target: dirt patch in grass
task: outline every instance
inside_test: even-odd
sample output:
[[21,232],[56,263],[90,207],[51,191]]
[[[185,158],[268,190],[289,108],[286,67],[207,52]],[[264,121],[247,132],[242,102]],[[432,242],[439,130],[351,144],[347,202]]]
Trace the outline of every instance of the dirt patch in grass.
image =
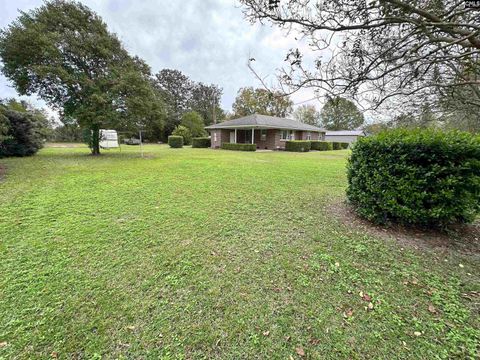
[[416,227],[408,227],[396,224],[392,224],[387,226],[376,225],[358,216],[350,205],[343,201],[332,204],[329,210],[340,222],[352,229],[362,231],[377,237],[395,239],[400,245],[411,247],[418,250],[427,249],[433,249],[443,251],[453,251],[462,253],[467,255],[480,256],[480,222],[478,221],[473,224],[458,224],[445,231],[437,229],[428,229]]

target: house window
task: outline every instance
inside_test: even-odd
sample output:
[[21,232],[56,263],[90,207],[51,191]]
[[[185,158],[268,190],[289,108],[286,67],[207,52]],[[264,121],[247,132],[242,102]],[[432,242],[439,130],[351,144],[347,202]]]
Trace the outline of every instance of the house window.
[[311,140],[311,132],[307,132],[306,139],[307,140]]
[[294,140],[294,131],[286,130],[282,130],[281,133],[281,140]]
[[214,135],[214,142],[217,142],[217,133],[215,130]]
[[266,141],[267,131],[266,129],[261,129],[261,141]]

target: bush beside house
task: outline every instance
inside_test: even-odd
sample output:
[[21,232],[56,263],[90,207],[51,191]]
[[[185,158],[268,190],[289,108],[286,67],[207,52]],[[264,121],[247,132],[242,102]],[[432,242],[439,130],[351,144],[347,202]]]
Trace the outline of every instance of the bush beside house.
[[311,150],[317,150],[322,151],[333,150],[333,147],[332,142],[322,141],[318,141],[314,140],[316,141],[311,141]]
[[211,146],[211,142],[210,138],[206,137],[195,137],[193,138],[192,139],[192,147],[195,148],[208,148]]
[[256,144],[252,144],[232,143],[222,143],[221,148],[225,150],[247,151],[256,151]]
[[285,148],[286,151],[297,152],[306,152],[310,151],[311,147],[311,141],[305,140],[293,140],[289,141],[286,141]]
[[184,138],[181,136],[172,135],[168,137],[168,143],[170,147],[175,148],[182,148],[184,144]]
[[190,129],[182,125],[180,125],[176,127],[172,133],[172,135],[177,136],[181,136],[183,139],[183,145],[191,145],[192,139],[192,135]]
[[349,147],[349,143],[341,142],[332,142],[332,144],[333,150],[337,150],[346,149]]
[[460,132],[443,132],[431,130],[396,130],[360,139],[353,148],[348,164],[348,182],[347,197],[359,215],[378,223],[394,222],[426,226],[445,226],[452,223],[473,221],[480,211],[480,137]]

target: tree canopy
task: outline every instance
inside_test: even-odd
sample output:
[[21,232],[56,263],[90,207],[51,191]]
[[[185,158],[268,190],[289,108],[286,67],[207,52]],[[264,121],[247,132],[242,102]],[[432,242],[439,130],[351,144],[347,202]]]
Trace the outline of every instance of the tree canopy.
[[407,105],[413,112],[426,102],[434,104],[446,96],[471,113],[478,113],[480,108],[480,29],[478,8],[466,6],[464,0],[441,1],[435,0],[393,0],[371,1],[331,0],[282,1],[262,0],[241,0],[244,6],[246,17],[252,21],[269,22],[287,30],[298,31],[307,38],[310,49],[321,54],[313,61],[305,61],[305,53],[298,48],[293,48],[286,56],[287,65],[279,75],[279,79],[290,92],[306,87],[310,87],[321,93],[325,92],[333,96],[345,96],[357,100],[367,108],[378,109],[384,105],[393,110],[401,108],[395,101],[401,102],[403,111]]
[[357,128],[364,124],[364,117],[363,115],[352,101],[341,97],[329,97],[327,101],[322,109],[321,114],[322,125],[329,130],[352,130]]
[[115,35],[109,32],[106,25],[98,15],[81,3],[72,1],[52,0],[37,8],[28,12],[24,12],[11,24],[0,32],[0,55],[4,65],[1,72],[12,81],[18,93],[24,95],[36,94],[65,116],[75,118],[81,126],[91,130],[90,146],[93,154],[99,154],[99,129],[103,127],[128,128],[142,127],[152,123],[162,126],[164,114],[161,101],[150,82],[150,70],[144,62],[129,55]]
[[239,89],[237,96],[232,106],[233,111],[235,116],[238,117],[250,115],[255,113],[272,116],[285,117],[292,111],[293,102],[286,96],[279,92],[272,92],[265,89],[249,87]]
[[35,154],[43,145],[45,138],[49,135],[50,129],[49,122],[43,111],[32,107],[24,102],[19,102],[13,99],[0,100],[0,158],[10,156],[27,156]]
[[293,116],[296,120],[301,122],[304,123],[315,126],[319,126],[320,122],[321,122],[320,115],[320,114],[315,107],[315,106],[307,104],[302,104],[304,105],[301,105],[294,111]]
[[166,105],[167,111],[167,116],[164,134],[165,138],[180,124],[183,114],[190,111],[194,111],[200,115],[204,124],[209,125],[216,121],[220,121],[225,118],[225,114],[220,105],[220,101],[222,93],[222,89],[216,85],[212,84],[208,85],[203,83],[194,81],[180,71],[173,69],[163,69],[155,75],[154,83],[156,88],[160,93]]
[[192,137],[201,137],[206,135],[206,132],[204,127],[204,123],[200,114],[194,111],[189,111],[191,112],[184,113],[182,117],[181,124],[183,126],[189,129]]

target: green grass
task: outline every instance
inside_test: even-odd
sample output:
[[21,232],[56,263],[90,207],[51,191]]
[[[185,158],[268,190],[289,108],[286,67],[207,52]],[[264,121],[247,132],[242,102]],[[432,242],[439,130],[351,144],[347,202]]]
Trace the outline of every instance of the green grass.
[[[422,252],[401,247],[397,243],[366,235],[361,231],[341,224],[329,209],[343,199],[346,184],[345,167],[347,151],[299,153],[248,153],[205,149],[146,146],[147,158],[139,158],[139,147],[123,147],[123,151],[110,151],[98,158],[90,157],[86,148],[65,149],[47,148],[30,158],[0,160],[8,171],[0,186],[0,358],[156,358],[289,359],[304,351],[304,358],[339,359],[476,358],[479,344],[478,298],[464,295],[480,290],[478,257],[429,250]],[[360,296],[360,291],[372,297],[373,311]]]

